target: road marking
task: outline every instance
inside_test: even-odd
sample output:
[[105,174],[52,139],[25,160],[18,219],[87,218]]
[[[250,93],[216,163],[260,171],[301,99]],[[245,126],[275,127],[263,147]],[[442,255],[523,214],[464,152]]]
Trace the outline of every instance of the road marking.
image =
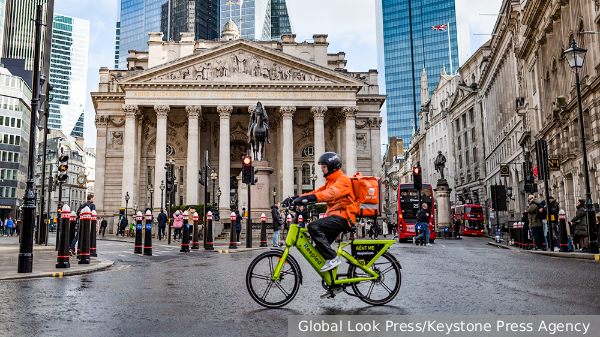
[[599,261],[600,259],[600,255],[596,254],[595,255],[594,257],[596,261]]
[[52,277],[64,278],[63,277],[63,272],[55,272],[57,273],[52,273]]

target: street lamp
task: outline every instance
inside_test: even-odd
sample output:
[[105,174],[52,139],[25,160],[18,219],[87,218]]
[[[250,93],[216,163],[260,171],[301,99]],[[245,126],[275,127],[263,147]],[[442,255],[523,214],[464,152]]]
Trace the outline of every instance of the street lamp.
[[276,193],[276,189],[274,186],[272,194],[273,196],[273,204],[276,204],[276,197],[277,191]]
[[217,198],[217,204],[220,204],[220,199],[221,193],[220,186],[217,190],[217,194],[216,192]]
[[128,221],[128,202],[130,198],[129,194],[128,193],[127,191],[126,194],[125,198],[126,202],[126,205],[125,220]]
[[153,209],[153,197],[154,189],[152,184],[151,183],[148,189],[148,190],[150,193],[150,208]]
[[164,180],[161,180],[160,191],[161,189],[161,211],[163,208],[163,195],[165,187]]
[[210,178],[211,176],[212,184],[212,208],[214,211],[215,203],[215,183],[218,176],[214,169],[213,169]]
[[583,161],[584,165],[584,172],[586,188],[586,200],[585,205],[587,217],[588,231],[589,252],[593,254],[598,254],[599,252],[597,230],[593,204],[591,199],[591,195],[589,179],[589,175],[588,160],[584,125],[581,99],[580,84],[578,69],[582,67],[584,63],[587,50],[578,47],[575,39],[573,39],[571,48],[564,51],[564,55],[570,67],[576,71],[576,82],[578,105],[581,137]]

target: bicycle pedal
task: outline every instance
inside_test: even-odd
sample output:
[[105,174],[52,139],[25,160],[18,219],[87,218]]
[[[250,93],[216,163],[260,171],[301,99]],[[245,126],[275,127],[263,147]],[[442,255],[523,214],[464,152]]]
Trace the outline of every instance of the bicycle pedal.
[[320,296],[321,299],[330,298],[334,298],[335,296],[343,291],[343,288],[341,287],[339,288],[329,289],[327,293]]

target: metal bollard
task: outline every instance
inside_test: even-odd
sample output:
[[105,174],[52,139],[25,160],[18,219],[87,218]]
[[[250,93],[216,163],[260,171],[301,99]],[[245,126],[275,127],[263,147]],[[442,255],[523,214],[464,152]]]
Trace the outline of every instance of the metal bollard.
[[304,220],[302,215],[298,215],[298,221],[297,219],[298,224],[297,224],[299,228],[304,228]]
[[[70,246],[74,238],[74,234],[72,238],[70,235],[71,229],[75,230],[76,229],[76,225],[77,215],[74,211],[71,211],[70,215],[69,224],[69,239],[68,244],[70,248]],[[76,255],[78,259],[79,257],[79,255],[80,249],[78,244],[76,248],[77,248]],[[72,232],[75,233],[75,232],[76,231]]]
[[561,209],[559,212],[559,222],[560,244],[560,252],[569,252],[569,248],[568,239],[566,228],[566,215],[565,211]]
[[[289,234],[289,229],[291,226],[293,219],[292,215],[290,214],[288,214],[286,218],[287,225],[288,231]],[[285,239],[284,241],[286,241]],[[278,243],[279,245],[279,242]]]
[[58,254],[56,268],[70,268],[69,253],[69,246],[70,242],[67,241],[69,231],[70,213],[71,213],[70,209],[68,205],[64,205],[62,208],[60,222],[60,234],[57,233],[58,237]]
[[90,208],[87,206],[82,209],[80,217],[79,230],[79,236],[78,240],[81,244],[81,250],[79,254],[79,260],[78,264],[90,264],[90,238],[91,212]]
[[136,229],[135,234],[134,253],[137,254],[142,254],[142,228],[143,214],[139,210],[136,215]]
[[184,211],[183,214],[183,221],[182,234],[181,247],[180,252],[190,252],[189,242],[190,242],[189,220],[189,215],[188,211]]
[[[231,226],[230,231],[230,242],[229,249],[237,249],[236,225],[237,216],[235,212],[232,212],[230,215]],[[247,235],[251,235],[251,233],[247,233]]]
[[91,213],[91,222],[90,243],[90,257],[97,257],[96,245],[97,241],[96,239],[97,219],[97,214],[96,210],[92,210]]
[[261,215],[261,232],[260,247],[268,247],[267,243],[266,224],[266,216],[263,212]]
[[144,240],[143,255],[150,256],[152,256],[152,228],[153,216],[151,210],[147,210],[145,216],[146,223],[145,230]]
[[205,249],[206,250],[214,250],[213,241],[212,225],[213,217],[212,211],[207,212],[207,219],[208,223],[206,227]]
[[192,245],[191,249],[199,249],[199,238],[198,240],[199,235],[198,230],[199,216],[197,212],[196,211],[193,215],[193,236]]

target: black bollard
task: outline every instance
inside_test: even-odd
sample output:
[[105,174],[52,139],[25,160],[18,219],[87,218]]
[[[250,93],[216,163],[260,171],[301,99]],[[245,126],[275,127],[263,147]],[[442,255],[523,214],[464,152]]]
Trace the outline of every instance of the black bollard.
[[559,212],[559,223],[560,245],[560,252],[569,252],[568,242],[568,238],[566,228],[566,215],[565,211],[561,209]]
[[213,215],[211,210],[207,214],[207,219],[208,223],[206,227],[205,249],[206,250],[214,250],[213,239],[212,227]]
[[143,255],[150,256],[152,256],[152,239],[151,235],[153,216],[151,210],[147,210],[145,216],[146,223],[145,230],[143,253]]
[[81,242],[81,250],[79,254],[79,260],[78,264],[90,264],[90,236],[91,212],[90,208],[87,206],[82,209],[80,217],[79,228],[79,236],[78,241]]
[[235,212],[232,212],[230,216],[231,225],[230,232],[230,242],[229,249],[237,249],[237,245],[236,228],[236,224],[237,216]]
[[57,233],[58,237],[58,254],[56,268],[70,268],[69,253],[69,248],[70,242],[68,242],[69,225],[70,219],[70,215],[71,211],[68,205],[64,205],[61,210],[60,227],[60,233]]
[[97,257],[96,246],[96,240],[97,220],[97,212],[94,210],[92,210],[91,215],[91,222],[90,243],[90,257]]
[[135,234],[134,253],[137,254],[142,254],[142,228],[143,214],[139,210],[136,215],[136,229]]
[[193,216],[193,234],[192,245],[191,249],[199,249],[199,239],[198,230],[199,216],[197,212],[195,212]]
[[263,212],[261,215],[261,232],[260,247],[268,247],[267,243],[266,224],[266,216]]
[[187,211],[183,211],[183,222],[182,233],[181,247],[180,252],[190,252],[189,242],[190,242],[189,220],[189,215]]

